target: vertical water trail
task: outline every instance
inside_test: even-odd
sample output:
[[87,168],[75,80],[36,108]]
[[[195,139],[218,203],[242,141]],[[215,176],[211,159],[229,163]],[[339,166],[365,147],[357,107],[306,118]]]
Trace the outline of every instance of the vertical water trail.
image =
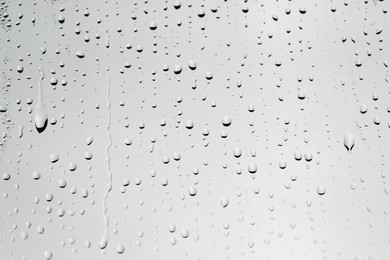
[[106,35],[107,33],[106,42],[106,48],[109,48],[110,46],[110,35],[108,29],[106,29]]
[[108,182],[107,189],[104,195],[103,200],[103,217],[105,225],[105,228],[103,236],[100,243],[100,248],[102,249],[106,248],[107,245],[109,240],[109,218],[107,212],[107,198],[112,188],[112,175],[110,165],[111,161],[110,154],[110,148],[112,144],[112,142],[110,130],[111,112],[110,107],[111,109],[110,92],[110,79],[111,78],[107,77],[107,104],[108,116],[106,129],[107,131],[107,135],[109,140],[107,145],[106,148],[106,160],[107,166]]
[[46,109],[45,104],[42,87],[42,81],[44,78],[44,74],[41,66],[40,65],[39,69],[41,76],[39,80],[38,92],[37,99],[37,103],[35,109],[35,125],[38,132],[40,133],[44,131],[47,125],[48,116],[47,113]]
[[18,130],[18,136],[20,139],[23,135],[24,126],[23,125],[19,125]]

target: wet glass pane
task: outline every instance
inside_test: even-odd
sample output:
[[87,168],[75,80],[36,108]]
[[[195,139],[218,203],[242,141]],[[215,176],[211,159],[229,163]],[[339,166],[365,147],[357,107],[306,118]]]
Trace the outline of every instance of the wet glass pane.
[[1,60],[0,121],[0,259],[195,259],[390,259],[390,85],[389,81],[390,33],[389,1],[385,0],[122,0],[115,1],[88,0],[0,0],[0,56]]

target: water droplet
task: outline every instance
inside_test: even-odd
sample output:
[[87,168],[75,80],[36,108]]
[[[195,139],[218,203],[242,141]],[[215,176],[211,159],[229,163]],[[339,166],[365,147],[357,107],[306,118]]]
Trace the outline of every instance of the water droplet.
[[152,30],[156,30],[157,28],[157,23],[155,21],[151,21],[153,22],[150,22],[149,28]]
[[195,70],[197,67],[197,65],[195,61],[193,60],[189,60],[188,63],[188,65],[191,70]]
[[326,188],[323,186],[321,185],[317,187],[317,193],[320,195],[324,195],[326,192]]
[[233,153],[234,157],[239,158],[240,157],[242,153],[242,149],[238,147],[235,147],[233,151]]
[[84,58],[85,56],[85,52],[81,51],[77,51],[76,54],[77,57],[80,58]]
[[182,66],[179,64],[175,64],[173,70],[175,74],[180,74],[182,70]]
[[42,81],[44,78],[44,74],[41,67],[39,69],[41,73],[41,76],[39,82],[38,90],[37,103],[35,109],[35,124],[36,128],[39,133],[43,132],[46,128],[48,120],[48,115],[46,109],[43,93],[42,86]]
[[227,207],[229,203],[229,199],[225,197],[222,197],[220,201],[221,205],[223,208]]
[[227,116],[225,116],[222,118],[222,122],[223,126],[227,127],[231,125],[232,121],[231,117]]
[[355,140],[353,136],[350,134],[348,133],[344,135],[344,145],[348,151],[348,152],[352,151],[352,147],[353,148],[355,144]]
[[34,171],[32,175],[34,180],[39,180],[41,178],[41,174],[37,171]]
[[50,161],[53,163],[57,162],[59,159],[59,155],[55,153],[51,153],[53,154],[50,154]]
[[191,196],[195,196],[197,193],[197,191],[195,187],[191,186],[189,188],[189,195]]
[[120,254],[124,253],[125,249],[124,245],[122,244],[118,244],[116,248],[117,253]]
[[44,258],[48,260],[51,260],[53,256],[53,254],[50,250],[46,250],[44,253]]
[[253,174],[257,172],[257,165],[255,163],[251,162],[250,162],[248,166],[248,170],[250,174],[251,173]]

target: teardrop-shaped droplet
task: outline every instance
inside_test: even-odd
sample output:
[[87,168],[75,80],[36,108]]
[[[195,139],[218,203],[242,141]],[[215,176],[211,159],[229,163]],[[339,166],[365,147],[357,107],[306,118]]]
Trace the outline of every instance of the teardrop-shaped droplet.
[[40,133],[44,131],[47,125],[48,117],[47,111],[46,110],[44,98],[42,88],[42,81],[44,77],[44,76],[41,66],[39,69],[41,73],[41,77],[39,81],[38,92],[37,99],[37,103],[35,109],[35,125],[38,132]]
[[348,151],[348,152],[352,152],[351,151],[354,146],[355,142],[354,137],[350,134],[346,133],[348,134],[345,134],[344,139],[344,145]]

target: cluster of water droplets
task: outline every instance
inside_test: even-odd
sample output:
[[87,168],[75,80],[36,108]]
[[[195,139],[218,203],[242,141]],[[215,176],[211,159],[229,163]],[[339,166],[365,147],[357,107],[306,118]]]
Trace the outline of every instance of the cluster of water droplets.
[[390,130],[389,47],[390,37],[388,3],[382,0],[336,1],[180,1],[18,1],[0,0],[1,77],[0,124],[0,259],[177,259],[388,259],[390,246],[389,217],[390,187],[388,183]]

